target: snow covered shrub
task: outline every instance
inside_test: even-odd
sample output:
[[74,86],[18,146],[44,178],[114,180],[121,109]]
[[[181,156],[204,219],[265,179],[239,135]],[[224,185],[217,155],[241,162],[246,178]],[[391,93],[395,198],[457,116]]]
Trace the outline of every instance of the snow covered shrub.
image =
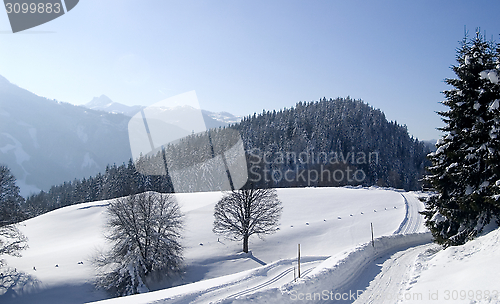
[[164,280],[180,272],[182,260],[182,248],[180,244],[181,233],[183,222],[183,216],[176,201],[172,195],[147,192],[113,200],[107,208],[109,233],[105,236],[112,246],[109,252],[100,254],[94,259],[94,263],[100,272],[95,285],[119,296],[130,295],[149,291],[148,282],[156,282]]

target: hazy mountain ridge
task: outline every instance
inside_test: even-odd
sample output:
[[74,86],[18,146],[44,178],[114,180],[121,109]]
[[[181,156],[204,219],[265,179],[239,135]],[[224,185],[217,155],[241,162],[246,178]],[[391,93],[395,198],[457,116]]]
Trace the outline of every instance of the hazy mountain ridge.
[[[41,97],[10,82],[0,75],[0,163],[7,165],[15,176],[23,196],[43,190],[48,191],[51,186],[78,179],[87,178],[105,170],[108,164],[127,162],[131,157],[128,133],[128,120],[144,106],[127,106],[113,101],[104,95],[95,98],[84,106],[78,106]],[[207,128],[215,128],[237,122],[240,118],[225,112],[218,113],[202,110],[203,115]],[[169,115],[183,117],[178,110]]]
[[17,179],[23,195],[40,190],[47,190],[53,185],[79,178],[87,177],[105,169],[106,165],[110,163],[127,161],[131,155],[128,139],[127,128],[128,118],[120,114],[111,114],[90,110],[86,108],[52,100],[38,96],[11,83],[5,78],[0,76],[0,149],[0,163],[4,163],[10,168]]
[[106,95],[102,95],[98,97],[94,97],[89,103],[82,105],[85,107],[95,110],[103,111],[116,114],[122,114],[130,117],[134,115],[138,112],[145,107],[137,105],[135,106],[129,106],[114,102],[108,97]]
[[[124,105],[120,103],[112,101],[110,98],[105,95],[101,95],[100,97],[94,97],[89,103],[82,105],[85,107],[90,109],[108,112],[108,113],[121,114],[132,117],[140,111],[147,107],[138,105],[130,106]],[[226,126],[230,124],[238,123],[242,118],[242,116],[236,116],[230,113],[222,111],[223,112],[213,112],[206,110],[201,110],[207,128],[216,128],[222,126]],[[193,111],[197,110],[190,107]],[[160,108],[161,111],[165,109]],[[177,113],[173,114],[177,116]]]

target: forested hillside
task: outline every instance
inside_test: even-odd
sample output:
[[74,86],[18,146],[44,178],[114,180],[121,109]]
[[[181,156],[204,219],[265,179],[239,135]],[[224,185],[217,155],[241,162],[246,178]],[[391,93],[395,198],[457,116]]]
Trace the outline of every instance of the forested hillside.
[[[174,145],[169,145],[164,153],[174,153],[181,159],[180,163],[198,163],[206,161],[196,147],[203,137],[209,135],[213,138],[224,138],[225,134],[234,134],[234,130],[238,131],[244,144],[248,170],[248,181],[245,187],[286,187],[363,185],[368,186],[374,185],[408,189],[419,189],[422,176],[428,163],[426,156],[429,152],[425,144],[410,136],[405,126],[401,126],[394,122],[388,122],[383,112],[373,108],[362,101],[348,98],[338,98],[307,103],[299,102],[294,108],[256,114],[244,118],[241,122],[225,128],[213,129],[206,133],[190,135]],[[150,190],[167,193],[173,191],[172,183],[169,176],[158,175],[154,176],[141,174],[131,160],[128,164],[108,166],[104,173],[87,179],[77,180],[53,187],[47,192],[42,192],[27,199],[25,206],[31,216],[61,207],[81,202],[113,198]],[[163,162],[164,156],[159,152],[150,163]],[[218,175],[208,171],[198,172],[205,178]]]
[[[425,144],[410,136],[405,126],[401,126],[394,122],[388,122],[383,112],[373,108],[362,101],[348,98],[340,98],[327,100],[324,98],[320,101],[307,103],[299,102],[295,108],[269,112],[244,118],[241,123],[231,127],[239,130],[249,154],[250,166],[261,166],[250,172],[249,179],[262,177],[259,184],[263,183],[274,187],[351,185],[355,184],[387,186],[414,190],[420,187],[419,181],[428,163],[426,157],[429,151]],[[306,180],[292,176],[291,170],[300,174],[301,170],[306,170]],[[318,181],[314,181],[314,170],[318,171]],[[330,183],[324,170],[330,170]],[[266,183],[264,169],[269,170]],[[276,176],[271,176],[274,168]],[[308,172],[313,172],[310,180]],[[289,169],[289,174],[283,175]],[[283,173],[281,180],[279,173]]]

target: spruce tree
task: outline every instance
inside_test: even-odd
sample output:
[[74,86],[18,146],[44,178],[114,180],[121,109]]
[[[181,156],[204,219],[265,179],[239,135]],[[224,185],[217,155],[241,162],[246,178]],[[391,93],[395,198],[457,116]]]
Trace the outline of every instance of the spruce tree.
[[423,213],[426,219],[426,224],[433,234],[437,242],[446,246],[462,244],[476,236],[488,224],[494,219],[498,220],[500,211],[499,188],[500,184],[499,159],[500,123],[499,107],[500,91],[498,81],[499,70],[498,51],[493,42],[487,42],[478,30],[474,39],[469,39],[466,35],[457,51],[457,65],[452,67],[457,79],[445,79],[446,83],[454,87],[444,92],[446,100],[442,103],[450,109],[440,113],[446,126],[440,129],[445,133],[436,145],[437,151],[428,155],[433,164],[429,169],[431,174],[425,178],[437,192],[427,200],[426,209]]

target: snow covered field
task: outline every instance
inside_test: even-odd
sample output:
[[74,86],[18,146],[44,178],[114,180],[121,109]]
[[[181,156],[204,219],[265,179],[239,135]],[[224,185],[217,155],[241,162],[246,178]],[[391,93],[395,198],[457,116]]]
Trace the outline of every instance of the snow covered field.
[[[444,296],[445,288],[489,288],[492,293],[500,267],[493,269],[491,264],[500,257],[497,230],[462,247],[452,248],[443,251],[429,243],[430,237],[423,226],[422,218],[418,213],[423,207],[415,194],[376,188],[307,188],[303,189],[277,189],[284,208],[279,230],[262,240],[257,237],[250,238],[250,254],[241,254],[241,243],[225,240],[212,233],[213,207],[221,196],[219,192],[176,195],[186,217],[184,237],[186,272],[182,279],[173,284],[179,286],[130,297],[105,300],[99,303],[207,303],[211,302],[234,303],[246,302],[261,303],[320,302],[337,301],[332,296],[366,290],[355,303],[397,303],[399,295],[423,293],[424,299],[414,303],[425,303],[430,291],[439,289],[439,297]],[[102,292],[93,290],[91,282],[95,272],[88,261],[96,249],[106,247],[102,236],[107,200],[62,208],[24,222],[21,230],[28,236],[30,248],[23,252],[23,258],[8,257],[7,261],[10,268],[26,274],[19,281],[25,281],[24,290],[12,289],[0,297],[1,303],[81,303],[106,299],[107,295]],[[294,283],[294,270],[296,266],[297,246],[301,243],[301,266],[302,278]],[[494,270],[474,285],[467,284],[469,272],[478,275],[489,269]],[[324,297],[311,302],[305,300],[315,292]],[[374,223],[375,247],[372,247],[370,223]],[[349,303],[355,302],[352,297],[342,302]],[[464,263],[475,268],[464,267]],[[388,299],[389,294],[395,297]]]

